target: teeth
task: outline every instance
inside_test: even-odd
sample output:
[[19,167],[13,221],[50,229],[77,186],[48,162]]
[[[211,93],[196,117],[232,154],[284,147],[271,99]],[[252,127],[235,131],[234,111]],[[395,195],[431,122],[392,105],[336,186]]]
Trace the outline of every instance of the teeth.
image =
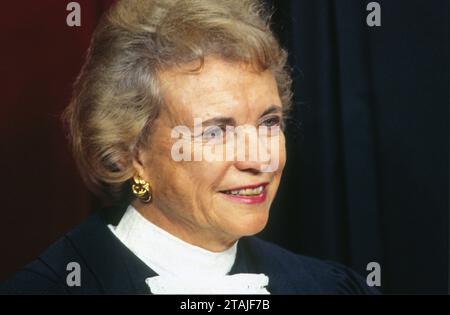
[[260,195],[264,188],[263,186],[259,186],[255,188],[250,188],[238,190],[232,190],[227,193],[234,195],[248,196],[258,195]]

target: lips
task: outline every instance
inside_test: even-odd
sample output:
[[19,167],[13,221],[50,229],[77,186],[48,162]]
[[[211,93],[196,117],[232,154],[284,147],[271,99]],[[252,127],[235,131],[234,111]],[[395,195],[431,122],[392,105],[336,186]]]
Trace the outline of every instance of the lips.
[[260,203],[264,202],[267,196],[267,191],[266,187],[269,183],[260,183],[260,184],[244,186],[231,189],[227,190],[220,191],[224,197],[230,200],[242,203],[249,204],[253,204]]

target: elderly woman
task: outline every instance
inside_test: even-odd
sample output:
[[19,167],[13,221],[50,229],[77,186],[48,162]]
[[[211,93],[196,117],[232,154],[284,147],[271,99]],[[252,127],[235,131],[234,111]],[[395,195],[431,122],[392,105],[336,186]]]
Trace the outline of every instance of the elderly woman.
[[106,199],[114,207],[93,215],[51,247],[42,255],[3,284],[2,292],[99,294],[104,293],[169,293],[235,293],[239,294],[368,293],[374,292],[360,277],[343,266],[297,255],[253,236],[266,226],[271,204],[277,192],[286,158],[283,128],[283,122],[290,106],[290,77],[286,64],[286,54],[270,30],[268,14],[257,0],[159,0],[118,1],[102,19],[95,31],[86,61],[76,82],[72,101],[66,112],[73,152],[83,178],[91,190]]

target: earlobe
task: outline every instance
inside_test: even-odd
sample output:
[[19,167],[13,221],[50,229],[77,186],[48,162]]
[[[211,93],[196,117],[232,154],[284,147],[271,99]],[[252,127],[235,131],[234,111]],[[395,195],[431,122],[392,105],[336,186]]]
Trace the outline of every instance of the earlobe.
[[132,162],[134,170],[135,170],[135,174],[142,178],[146,180],[148,180],[145,175],[145,169],[141,152],[140,151],[136,151],[136,153],[134,154]]

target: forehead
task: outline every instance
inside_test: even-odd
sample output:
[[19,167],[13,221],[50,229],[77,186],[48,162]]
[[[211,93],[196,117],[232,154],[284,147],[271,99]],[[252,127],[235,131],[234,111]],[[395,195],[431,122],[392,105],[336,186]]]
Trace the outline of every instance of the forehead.
[[167,108],[172,115],[185,116],[184,118],[200,117],[205,119],[217,115],[246,115],[250,112],[273,105],[281,105],[275,79],[271,71],[257,72],[245,64],[231,63],[218,59],[207,57],[202,69],[196,73],[189,73],[188,70],[194,67],[186,64],[185,69],[181,68],[171,69],[160,73],[159,78],[161,85],[161,92]]

